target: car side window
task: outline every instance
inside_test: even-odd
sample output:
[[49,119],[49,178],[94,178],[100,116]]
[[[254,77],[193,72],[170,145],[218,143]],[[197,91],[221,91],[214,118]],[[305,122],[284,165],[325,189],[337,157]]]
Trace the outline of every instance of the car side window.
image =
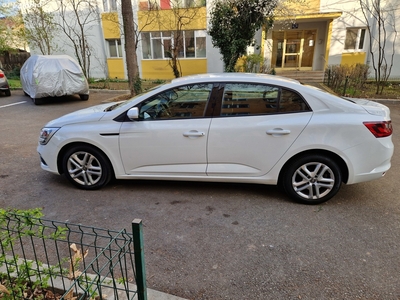
[[309,110],[308,106],[300,95],[295,92],[290,90],[282,89],[280,97],[278,112],[292,112],[305,111],[309,111]]
[[204,113],[213,85],[211,84],[194,84],[192,85],[186,85],[165,91],[141,103],[139,109],[139,115],[140,119],[145,120],[174,119],[203,117]]
[[272,114],[274,113],[302,111],[309,110],[301,96],[292,91],[280,88],[280,87],[262,84],[242,83],[230,83],[225,85],[224,94],[222,103],[221,116],[250,115]]

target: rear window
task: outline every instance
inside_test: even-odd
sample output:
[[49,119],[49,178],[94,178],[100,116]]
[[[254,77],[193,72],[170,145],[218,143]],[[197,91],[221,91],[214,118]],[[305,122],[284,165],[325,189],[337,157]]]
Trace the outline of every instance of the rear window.
[[282,113],[301,112],[310,110],[303,98],[297,92],[276,86],[262,84],[244,83],[229,83],[225,85],[221,111],[221,116],[250,115],[256,115]]

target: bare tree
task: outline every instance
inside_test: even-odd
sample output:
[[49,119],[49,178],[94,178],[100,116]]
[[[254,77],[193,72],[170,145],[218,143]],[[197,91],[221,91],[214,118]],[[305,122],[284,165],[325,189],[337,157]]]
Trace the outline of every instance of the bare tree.
[[90,76],[91,58],[93,49],[92,48],[90,40],[90,32],[99,22],[99,14],[96,0],[58,0],[58,19],[56,22],[60,29],[64,33],[73,49],[75,56],[85,75],[88,79]]
[[[155,23],[158,17],[158,15],[155,9],[151,6],[152,7],[147,7],[145,13],[143,14],[143,18],[141,18],[140,24],[140,28],[139,26],[135,20],[135,18],[133,18],[133,22],[135,37],[135,49],[137,50],[140,39],[141,34],[146,28],[146,27],[150,26]],[[116,24],[118,29],[118,33],[124,34],[124,27],[123,22],[120,22],[120,19],[117,13],[113,14],[114,13],[110,13],[102,16],[103,19]],[[122,2],[121,5],[122,7]]]
[[148,9],[141,20],[141,25],[140,29],[133,16],[133,8],[130,2],[131,1],[121,0],[121,7],[122,21],[121,23],[117,13],[112,13],[102,16],[108,21],[116,24],[120,34],[124,36],[127,71],[130,93],[133,96],[140,93],[142,89],[139,69],[137,55],[138,44],[140,40],[141,32],[148,26],[155,22],[157,16],[152,8]]
[[33,0],[32,4],[29,9],[25,9],[23,14],[24,30],[24,38],[30,43],[31,47],[36,48],[44,55],[50,55],[57,46],[54,42],[54,39],[57,34],[58,28],[54,21],[54,14],[46,9],[47,5],[49,4],[50,0],[46,1],[40,0]]
[[121,0],[121,7],[123,23],[125,42],[125,47],[126,61],[130,93],[133,96],[141,92],[141,84],[137,59],[137,44],[135,30],[135,25],[133,15],[133,10],[131,0]]
[[171,38],[169,41],[168,45],[164,44],[163,45],[165,52],[169,59],[169,65],[171,68],[175,77],[177,78],[182,76],[182,71],[179,60],[184,52],[184,30],[190,26],[196,19],[201,7],[205,5],[205,1],[191,1],[189,5],[185,5],[184,0],[173,0],[171,3],[171,13],[165,13],[165,10],[160,9],[157,3],[152,3],[152,7],[157,11],[158,15],[157,19],[159,31],[171,32]]
[[366,22],[369,35],[369,51],[372,62],[372,66],[374,70],[376,87],[376,94],[382,94],[384,87],[390,76],[394,61],[396,50],[397,31],[395,22],[396,18],[394,5],[389,1],[373,0],[359,0],[360,6]]

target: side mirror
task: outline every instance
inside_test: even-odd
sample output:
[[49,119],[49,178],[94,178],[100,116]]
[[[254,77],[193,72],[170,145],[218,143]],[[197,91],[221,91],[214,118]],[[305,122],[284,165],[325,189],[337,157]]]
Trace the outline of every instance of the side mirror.
[[134,120],[138,120],[139,118],[139,109],[138,107],[134,107],[130,109],[129,109],[127,113],[128,118],[133,121]]

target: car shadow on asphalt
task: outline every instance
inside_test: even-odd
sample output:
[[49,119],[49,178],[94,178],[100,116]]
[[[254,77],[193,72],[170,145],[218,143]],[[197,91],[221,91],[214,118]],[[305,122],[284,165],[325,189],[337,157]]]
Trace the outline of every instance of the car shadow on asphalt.
[[[79,95],[65,95],[67,96],[53,97],[48,97],[40,98],[40,103],[37,103],[36,105],[42,106],[43,105],[54,105],[63,104],[71,102],[77,102],[86,101],[80,99]],[[28,98],[31,100],[32,104],[35,104],[34,101],[30,98],[27,95],[27,99]]]

